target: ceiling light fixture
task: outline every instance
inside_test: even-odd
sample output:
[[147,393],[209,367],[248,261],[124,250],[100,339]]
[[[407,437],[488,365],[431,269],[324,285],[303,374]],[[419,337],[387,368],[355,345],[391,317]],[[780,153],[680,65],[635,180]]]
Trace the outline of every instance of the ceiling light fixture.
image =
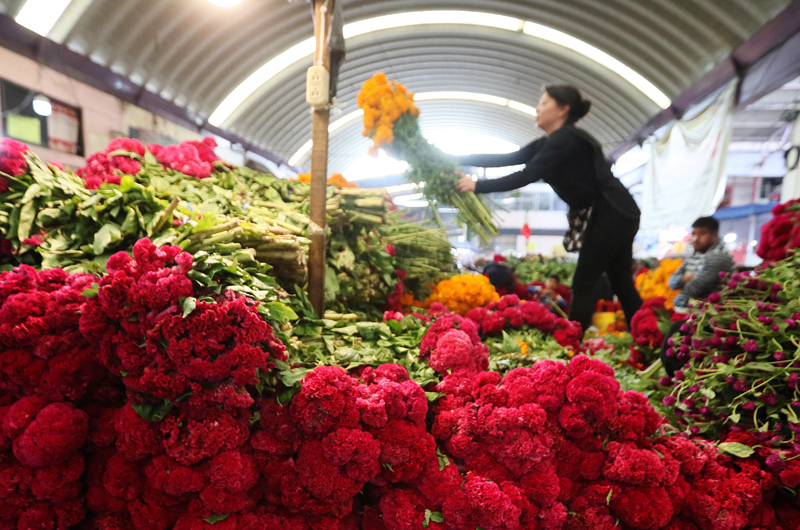
[[52,115],[52,104],[49,98],[41,94],[37,94],[32,101],[32,105],[34,112],[40,116],[47,117]]
[[[347,24],[344,28],[345,39],[376,32],[404,27],[435,24],[480,26],[514,32],[523,32],[527,35],[566,47],[615,72],[662,108],[668,108],[671,102],[667,96],[642,76],[615,58],[591,45],[567,34],[539,24],[501,15],[471,11],[446,10],[442,11],[419,11],[386,15]],[[299,43],[272,59],[248,77],[222,101],[209,118],[209,123],[221,127],[250,96],[282,71],[300,61],[312,57],[316,44],[313,37]]]
[[545,40],[572,50],[613,71],[638,89],[663,109],[668,109],[672,101],[663,92],[637,72],[609,54],[583,41],[565,33],[533,22],[525,22],[523,32],[528,35]]
[[242,3],[242,0],[207,0],[212,4],[224,8],[230,8],[235,7]]
[[[415,102],[424,102],[442,100],[471,101],[476,102],[487,103],[507,107],[531,116],[536,116],[536,109],[527,105],[511,100],[486,94],[452,91],[442,91],[438,92],[428,92],[415,94],[414,97]],[[330,134],[351,122],[363,116],[363,110],[358,110],[346,115],[330,124],[328,130]],[[303,157],[311,151],[313,144],[311,140],[307,140],[292,156],[288,161],[288,165],[292,166],[296,166]]]
[[69,5],[72,0],[27,0],[22,7],[16,16],[15,21],[19,24],[43,36],[47,36],[50,31]]

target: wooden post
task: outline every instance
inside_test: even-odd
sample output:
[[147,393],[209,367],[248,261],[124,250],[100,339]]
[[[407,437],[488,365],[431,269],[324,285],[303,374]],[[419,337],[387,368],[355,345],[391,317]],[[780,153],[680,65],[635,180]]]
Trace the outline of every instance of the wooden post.
[[[311,155],[310,223],[309,232],[310,239],[308,297],[319,318],[325,315],[325,284],[327,247],[325,231],[326,223],[328,140],[328,129],[330,118],[329,108],[315,109],[312,114],[312,135],[313,145]],[[330,70],[330,51],[327,47],[326,39],[330,26],[334,0],[327,0],[327,10],[323,10],[326,0],[314,0],[315,28],[315,36],[317,43],[315,58],[322,57],[322,63],[326,69]]]

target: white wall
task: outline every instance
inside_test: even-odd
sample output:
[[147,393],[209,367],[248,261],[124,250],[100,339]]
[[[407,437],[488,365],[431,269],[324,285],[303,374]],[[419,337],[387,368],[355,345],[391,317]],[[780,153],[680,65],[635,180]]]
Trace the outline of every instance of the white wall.
[[[145,128],[180,140],[197,139],[201,137],[198,133],[177,125],[151,113],[53,70],[42,66],[32,60],[0,47],[0,77],[31,90],[38,91],[48,96],[81,109],[85,153],[90,154],[103,150],[111,139],[121,134],[127,136],[130,127]],[[46,162],[60,161],[74,168],[84,165],[84,158],[67,154],[33,145],[33,150]],[[220,141],[224,147],[228,142]]]

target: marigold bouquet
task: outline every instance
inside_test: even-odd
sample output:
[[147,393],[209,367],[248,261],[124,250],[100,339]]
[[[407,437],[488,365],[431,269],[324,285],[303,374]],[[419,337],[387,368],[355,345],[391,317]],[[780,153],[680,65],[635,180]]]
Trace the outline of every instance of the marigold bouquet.
[[657,298],[665,298],[664,304],[667,309],[672,309],[675,297],[681,292],[669,289],[668,284],[669,277],[682,265],[682,259],[672,258],[668,258],[661,261],[656,269],[651,270],[636,277],[635,281],[635,285],[641,297],[645,302]]
[[474,274],[462,274],[440,281],[426,300],[426,305],[430,306],[434,303],[441,303],[449,310],[460,315],[465,316],[472,308],[482,307],[500,299],[499,295],[486,276]]
[[394,156],[407,161],[411,166],[407,174],[409,180],[421,186],[421,190],[433,209],[435,217],[439,218],[437,206],[451,206],[459,209],[459,219],[469,228],[477,232],[484,242],[499,234],[492,209],[481,197],[473,193],[459,193],[453,188],[457,181],[458,164],[427,141],[421,133],[418,119],[420,111],[414,104],[413,95],[400,83],[388,80],[385,74],[378,73],[364,83],[358,97],[359,106],[364,112],[364,135],[372,139],[374,143],[371,152],[383,147]]
[[768,261],[778,261],[786,258],[790,250],[800,247],[800,199],[796,199],[776,206],[773,210],[774,217],[762,227],[761,238],[757,252],[760,257]]

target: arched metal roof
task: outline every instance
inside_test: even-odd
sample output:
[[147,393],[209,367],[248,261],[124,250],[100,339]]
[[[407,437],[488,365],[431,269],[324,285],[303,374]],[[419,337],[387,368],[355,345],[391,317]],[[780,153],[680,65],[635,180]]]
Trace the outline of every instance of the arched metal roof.
[[[309,4],[282,0],[245,0],[234,9],[220,9],[203,0],[73,0],[48,36],[206,118],[247,77],[271,59],[313,34]],[[418,92],[455,90],[488,94],[535,105],[542,84],[566,81],[582,87],[595,106],[583,125],[609,149],[660,109],[649,99],[611,71],[570,50],[517,33],[491,28],[460,26],[412,26],[363,35],[348,40],[348,56],[341,73],[339,103],[345,113],[355,111],[355,96],[362,81],[381,69]],[[342,0],[347,23],[400,12],[435,10],[471,10],[515,17],[561,31],[606,52],[646,78],[672,99],[789,4],[789,0],[504,0]],[[309,111],[304,101],[304,72],[309,63],[301,61],[288,68],[246,101],[246,105],[223,126],[287,159],[308,140],[310,131]],[[459,125],[522,144],[537,134],[531,118],[506,108],[489,108],[483,103],[433,101],[423,104],[423,122],[429,126]],[[331,169],[341,169],[354,159],[363,144],[358,121],[337,130],[331,142]],[[0,10],[13,17],[25,2],[21,0],[0,0]]]

